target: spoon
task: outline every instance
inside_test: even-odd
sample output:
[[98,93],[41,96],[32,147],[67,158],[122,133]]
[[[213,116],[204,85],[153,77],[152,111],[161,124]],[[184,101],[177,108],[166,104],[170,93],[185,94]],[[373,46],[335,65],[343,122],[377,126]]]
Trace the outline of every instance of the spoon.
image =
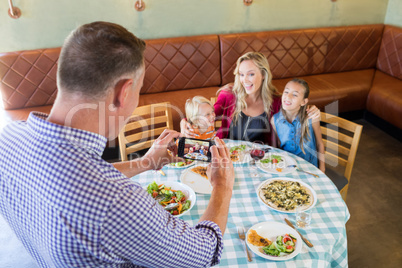
[[168,211],[169,211],[174,209],[180,205],[177,203],[172,203],[168,205],[163,208]]

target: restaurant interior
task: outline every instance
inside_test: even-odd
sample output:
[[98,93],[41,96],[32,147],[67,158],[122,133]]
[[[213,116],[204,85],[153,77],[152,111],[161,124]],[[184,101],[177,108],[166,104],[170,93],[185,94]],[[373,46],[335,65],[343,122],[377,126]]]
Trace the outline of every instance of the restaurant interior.
[[[348,178],[347,184],[340,192],[350,214],[346,224],[347,252],[346,264],[341,262],[338,267],[402,267],[402,257],[400,253],[402,190],[401,174],[402,156],[402,0],[373,0],[369,1],[319,0],[292,1],[288,0],[166,0],[162,1],[148,0],[47,1],[1,0],[0,6],[0,131],[12,121],[25,120],[32,110],[49,113],[57,94],[56,79],[57,61],[61,46],[70,32],[80,25],[95,21],[106,21],[120,24],[146,42],[145,60],[146,70],[144,84],[140,94],[139,107],[161,103],[170,109],[166,115],[167,128],[180,131],[180,121],[184,116],[185,99],[199,95],[215,101],[217,89],[234,80],[233,72],[237,57],[249,51],[259,51],[267,57],[273,76],[273,83],[281,93],[288,80],[300,76],[310,84],[310,103],[316,105],[322,113],[331,114],[344,119],[360,129],[358,137],[351,135],[351,149],[353,158],[346,174],[343,167],[335,166],[335,170]],[[0,267],[36,267],[4,220],[0,218]],[[144,154],[153,142],[139,137],[130,139],[133,148],[127,148],[123,140],[128,138],[120,133],[119,139],[109,140],[102,158],[111,163],[125,160],[130,153]]]

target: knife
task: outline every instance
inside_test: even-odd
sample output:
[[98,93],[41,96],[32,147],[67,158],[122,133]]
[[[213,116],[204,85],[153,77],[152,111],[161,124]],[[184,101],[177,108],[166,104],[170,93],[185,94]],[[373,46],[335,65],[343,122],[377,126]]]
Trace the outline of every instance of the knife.
[[294,226],[287,218],[285,218],[285,222],[291,227],[296,230],[296,231],[300,236],[302,239],[307,245],[307,246],[312,247],[313,247],[313,244],[300,233]]

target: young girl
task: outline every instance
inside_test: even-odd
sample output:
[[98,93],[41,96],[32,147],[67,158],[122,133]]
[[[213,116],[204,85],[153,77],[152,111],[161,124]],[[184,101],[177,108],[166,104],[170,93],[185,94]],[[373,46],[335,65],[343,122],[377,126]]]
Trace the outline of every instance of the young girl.
[[214,138],[216,134],[215,127],[214,128],[215,115],[214,108],[210,101],[204,97],[200,96],[196,96],[191,99],[187,99],[185,107],[186,115],[188,121],[191,125],[194,130],[194,134],[195,134],[193,138],[206,140],[210,140]]
[[322,139],[319,120],[312,122],[312,120],[307,118],[306,107],[308,102],[309,88],[307,82],[301,79],[295,78],[286,84],[282,97],[282,105],[281,110],[272,117],[271,124],[277,136],[279,145],[280,148],[303,158],[318,167],[323,172],[325,172],[324,147],[323,141]]

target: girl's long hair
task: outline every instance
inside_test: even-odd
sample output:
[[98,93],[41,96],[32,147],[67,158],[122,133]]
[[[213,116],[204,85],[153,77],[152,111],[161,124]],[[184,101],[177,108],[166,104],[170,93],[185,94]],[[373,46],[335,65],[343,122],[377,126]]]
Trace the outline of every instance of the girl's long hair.
[[242,110],[247,108],[246,98],[247,94],[240,80],[239,69],[240,65],[243,61],[250,60],[258,67],[261,72],[263,79],[260,92],[266,114],[269,116],[271,112],[271,106],[273,101],[273,97],[280,95],[277,89],[272,83],[272,74],[270,70],[269,64],[266,58],[262,53],[258,52],[247,52],[247,53],[238,58],[235,69],[234,73],[235,77],[234,85],[232,90],[236,97],[236,103],[235,110],[233,114],[233,120],[235,124]]
[[[304,147],[303,145],[304,141],[309,141],[310,137],[309,138],[310,134],[308,123],[309,124],[308,116],[306,111],[307,107],[307,103],[306,105],[300,107],[299,111],[297,115],[300,119],[301,126],[300,133],[301,134],[299,143],[303,153],[305,154]],[[309,87],[308,83],[304,80],[299,78],[295,78],[290,81],[291,82],[297,83],[304,87],[305,90],[304,95],[304,99],[308,98],[309,94]],[[285,112],[281,106],[281,108],[282,112],[285,116],[288,121],[289,121]]]

